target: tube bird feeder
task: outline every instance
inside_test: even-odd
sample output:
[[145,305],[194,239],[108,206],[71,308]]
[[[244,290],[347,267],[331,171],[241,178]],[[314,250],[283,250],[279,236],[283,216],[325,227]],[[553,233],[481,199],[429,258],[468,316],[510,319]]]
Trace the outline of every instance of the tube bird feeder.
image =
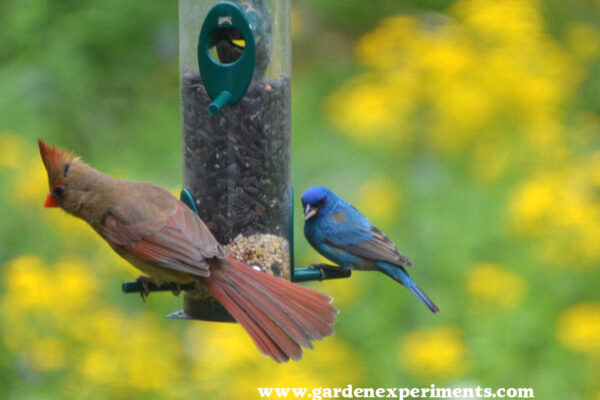
[[[181,95],[183,134],[184,185],[188,189],[200,216],[230,255],[268,273],[290,280],[291,275],[290,237],[290,176],[289,172],[290,132],[290,105],[289,0],[243,0],[228,2],[180,0],[180,39]],[[216,301],[201,291],[187,291],[185,297],[184,312],[191,317],[222,320],[225,312]]]
[[[327,268],[305,268],[294,273],[293,262],[292,189],[290,183],[291,100],[290,73],[290,0],[179,0],[181,109],[182,115],[184,188],[181,197],[202,219],[229,255],[267,273],[289,280],[305,281],[349,276],[349,271]],[[168,316],[175,318],[186,318],[216,321],[234,321],[224,308],[203,289],[185,290],[183,310]],[[135,284],[131,283],[124,291],[135,291]]]

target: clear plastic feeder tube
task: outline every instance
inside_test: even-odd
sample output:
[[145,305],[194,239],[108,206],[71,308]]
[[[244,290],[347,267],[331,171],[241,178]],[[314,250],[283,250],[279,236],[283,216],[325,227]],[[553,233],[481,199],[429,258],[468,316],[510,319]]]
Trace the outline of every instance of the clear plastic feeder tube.
[[[272,274],[290,280],[290,226],[291,222],[290,155],[290,0],[236,0],[230,1],[242,10],[252,30],[256,47],[256,59],[251,83],[242,98],[236,104],[228,104],[215,117],[207,111],[213,100],[208,94],[203,81],[212,78],[202,76],[198,63],[198,46],[199,34],[206,16],[219,1],[193,0],[179,0],[180,34],[181,99],[183,134],[184,186],[191,191],[200,216],[229,255]],[[210,56],[221,64],[233,64],[245,50],[245,38],[235,29],[225,29],[210,35],[216,38],[211,45]]]

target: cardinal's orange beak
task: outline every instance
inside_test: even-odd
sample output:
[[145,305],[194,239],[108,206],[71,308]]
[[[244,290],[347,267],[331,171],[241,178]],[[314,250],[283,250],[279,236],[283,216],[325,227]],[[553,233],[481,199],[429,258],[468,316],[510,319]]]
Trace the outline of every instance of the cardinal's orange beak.
[[47,208],[56,207],[60,207],[60,204],[56,198],[49,193],[46,198],[45,200],[44,207]]

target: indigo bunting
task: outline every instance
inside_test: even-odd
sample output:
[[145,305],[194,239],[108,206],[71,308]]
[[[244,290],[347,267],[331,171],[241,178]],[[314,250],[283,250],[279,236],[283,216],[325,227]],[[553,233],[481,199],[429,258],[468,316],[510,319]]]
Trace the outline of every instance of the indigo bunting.
[[351,268],[357,270],[379,270],[405,286],[434,313],[438,313],[439,309],[427,295],[422,291],[408,274],[405,267],[412,267],[412,263],[400,253],[395,245],[361,213],[357,209],[328,189],[322,186],[314,186],[305,191],[301,198],[304,212],[304,233],[310,244],[320,253],[343,268]]

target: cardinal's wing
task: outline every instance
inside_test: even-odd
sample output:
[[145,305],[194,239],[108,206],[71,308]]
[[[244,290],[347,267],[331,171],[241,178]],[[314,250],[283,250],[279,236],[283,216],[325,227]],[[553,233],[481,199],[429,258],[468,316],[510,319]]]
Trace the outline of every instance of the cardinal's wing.
[[104,216],[102,233],[112,246],[129,252],[141,259],[159,266],[200,277],[208,277],[210,273],[207,260],[217,258],[226,260],[225,252],[199,217],[183,203],[177,200],[172,212],[165,218],[156,222],[141,221],[129,223],[120,215],[119,210],[108,211]]

